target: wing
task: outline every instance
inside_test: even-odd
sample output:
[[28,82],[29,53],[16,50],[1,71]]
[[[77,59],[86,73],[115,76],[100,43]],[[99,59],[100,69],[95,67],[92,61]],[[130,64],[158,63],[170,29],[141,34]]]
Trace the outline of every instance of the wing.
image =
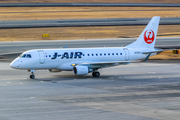
[[[89,62],[91,63],[85,62],[87,63],[72,64],[72,66],[87,66],[91,68],[101,68],[114,66],[121,65],[125,65],[130,64],[130,61],[111,61],[112,62]],[[139,62],[137,61],[131,61],[132,62]]]

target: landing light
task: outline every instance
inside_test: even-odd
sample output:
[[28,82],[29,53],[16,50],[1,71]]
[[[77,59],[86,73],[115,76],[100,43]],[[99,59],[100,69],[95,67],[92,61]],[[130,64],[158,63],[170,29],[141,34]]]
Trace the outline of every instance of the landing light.
[[76,66],[76,64],[72,64],[71,66]]

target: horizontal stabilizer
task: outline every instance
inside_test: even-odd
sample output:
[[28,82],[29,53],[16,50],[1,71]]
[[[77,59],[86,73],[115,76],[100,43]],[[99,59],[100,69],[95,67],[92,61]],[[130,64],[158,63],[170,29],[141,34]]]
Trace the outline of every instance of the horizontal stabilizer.
[[153,49],[155,50],[146,51],[142,51],[142,54],[146,54],[155,53],[159,53],[165,50],[161,49]]

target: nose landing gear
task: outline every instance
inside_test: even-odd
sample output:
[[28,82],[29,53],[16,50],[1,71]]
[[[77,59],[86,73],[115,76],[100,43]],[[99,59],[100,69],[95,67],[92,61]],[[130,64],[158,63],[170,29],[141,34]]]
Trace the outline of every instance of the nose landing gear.
[[35,79],[35,75],[34,74],[35,70],[30,70],[31,74],[30,77],[31,79]]

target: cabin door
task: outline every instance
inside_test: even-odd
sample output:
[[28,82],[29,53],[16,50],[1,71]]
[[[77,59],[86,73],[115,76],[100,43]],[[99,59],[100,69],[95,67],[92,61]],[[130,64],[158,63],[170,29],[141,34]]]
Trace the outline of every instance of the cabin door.
[[130,57],[129,52],[130,51],[126,48],[124,48],[125,58],[126,61],[128,61]]
[[43,52],[43,50],[39,50],[38,52],[39,54],[39,60],[40,64],[44,64],[45,60],[44,50]]

